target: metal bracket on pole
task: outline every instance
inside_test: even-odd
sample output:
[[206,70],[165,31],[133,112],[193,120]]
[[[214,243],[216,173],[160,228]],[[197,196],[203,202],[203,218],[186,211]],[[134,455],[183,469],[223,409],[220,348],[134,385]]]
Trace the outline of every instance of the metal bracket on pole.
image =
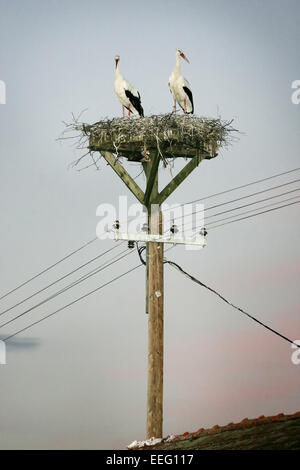
[[121,233],[117,230],[112,232],[114,239],[117,240],[137,241],[144,242],[153,242],[166,243],[175,245],[179,244],[190,245],[199,245],[204,248],[207,244],[206,240],[204,236],[198,235],[193,238],[185,238],[177,236],[164,235],[156,234]]

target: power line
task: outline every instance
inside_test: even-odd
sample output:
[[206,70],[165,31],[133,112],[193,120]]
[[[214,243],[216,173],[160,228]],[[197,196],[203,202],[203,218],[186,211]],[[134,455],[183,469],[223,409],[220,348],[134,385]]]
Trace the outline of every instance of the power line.
[[227,213],[237,210],[247,207],[263,202],[274,199],[278,197],[279,197],[296,192],[300,190],[300,188],[296,188],[296,189],[288,191],[285,192],[277,195],[272,196],[258,200],[251,203],[249,203],[230,209],[217,213],[214,214],[205,218],[206,220],[210,218],[214,217]]
[[[106,283],[76,299],[68,304],[65,305],[59,309],[36,321],[8,336],[3,341],[7,341],[22,332],[23,332],[37,324],[43,321],[70,306],[87,297],[97,291],[101,289],[131,272],[144,264],[144,262],[142,259],[141,254],[143,250],[139,249],[139,255],[142,262],[140,264],[116,277]],[[165,263],[175,266],[178,269],[192,280],[195,282],[211,291],[220,297],[222,300],[243,313],[270,331],[292,344],[296,344],[297,348],[300,345],[298,345],[288,338],[270,327],[251,315],[235,305],[228,301],[216,291],[211,288],[187,273],[180,266],[173,262],[166,260],[165,259]],[[263,213],[268,212],[282,208],[300,202],[300,200],[293,203],[289,204],[256,214],[229,222],[227,224],[241,220]],[[168,251],[175,247],[172,247],[165,251]],[[216,226],[212,228],[218,228]],[[221,224],[220,226],[226,224]]]
[[[243,185],[234,187],[227,190],[226,190],[196,199],[182,204],[178,204],[171,207],[163,210],[163,214],[175,209],[179,207],[183,207],[185,205],[193,204],[193,203],[210,199],[214,197],[222,195],[241,189],[273,179],[282,176],[295,172],[300,170],[300,166],[299,168],[294,168],[294,169],[272,175],[272,176],[257,180],[247,183]],[[142,218],[144,216],[142,216],[138,218]]]
[[97,240],[97,237],[95,237],[78,248],[74,250],[53,264],[44,269],[32,277],[16,287],[0,297],[0,301],[1,300],[5,298],[30,282],[34,280],[43,274],[47,272],[58,265],[59,264],[69,258]]
[[7,313],[16,307],[20,305],[46,290],[74,273],[98,259],[102,257],[106,254],[114,250],[120,246],[120,242],[117,245],[101,253],[95,257],[64,275],[46,286],[35,292],[29,296],[3,311],[0,313],[0,317],[1,316],[6,313]]
[[[276,210],[286,207],[296,204],[300,202],[300,200],[284,205],[271,209],[260,212],[257,213],[252,215],[240,218],[221,224],[211,227],[210,226],[210,230],[214,229],[221,226],[247,219],[262,214],[270,212]],[[215,221],[216,224],[219,221]]]
[[[140,264],[116,277],[106,283],[76,299],[68,304],[65,305],[59,309],[36,321],[8,336],[3,341],[7,341],[15,336],[20,333],[25,331],[35,325],[54,315],[59,312],[83,299],[110,284],[116,280],[130,273],[134,270],[143,265],[142,261]],[[183,270],[180,266],[173,262],[166,260],[164,262],[174,266],[181,271],[191,279],[195,282],[211,291],[220,297],[222,300],[235,308],[272,332],[292,344],[296,344],[297,348],[299,346],[291,340],[254,317],[240,308],[228,301],[216,291],[215,291]],[[293,203],[282,206],[266,211],[261,212],[257,214],[239,219],[219,225],[220,226],[230,223],[249,218],[259,214],[268,212],[282,208],[300,202],[300,200]],[[140,258],[141,256],[141,250],[140,252]],[[217,228],[218,226],[212,227]],[[169,250],[173,248],[172,246]]]
[[255,184],[257,184],[288,174],[295,172],[300,170],[300,166],[299,168],[297,168],[280,173],[262,179],[256,180],[246,184],[239,186],[238,186],[216,193],[197,199],[187,202],[183,204],[180,204],[164,211],[163,212],[167,211],[172,210],[177,207],[181,207],[181,206],[195,203],[203,200],[207,200],[211,198],[229,193],[233,191],[245,188]]
[[[280,204],[291,200],[298,199],[299,195],[293,197],[284,199],[282,201],[278,201],[274,203],[265,205],[257,208],[242,212],[238,214],[234,214],[216,221],[212,221],[207,224],[205,223],[205,226],[207,228],[211,226],[213,224],[223,221],[231,219],[232,217],[236,217],[252,212],[265,208]],[[252,203],[241,206],[225,211],[206,217],[205,218],[205,222],[206,222],[206,220],[217,216],[223,214],[233,212],[238,209],[240,209],[249,206],[268,200],[270,200],[278,196],[272,196],[273,197],[263,199]],[[204,224],[193,227],[194,226],[189,226],[185,227],[185,230],[190,229],[196,230],[202,228]],[[287,192],[280,195],[279,194],[278,197],[287,194],[291,192]],[[294,191],[290,191],[292,192],[296,191],[295,189]]]
[[[292,203],[281,205],[272,209],[264,211],[259,212],[246,217],[241,217],[237,219],[235,219],[226,223],[210,227],[212,223],[213,224],[220,222],[224,220],[231,219],[234,215],[230,217],[211,222],[204,227],[211,229],[209,230],[211,230],[218,227],[229,224],[234,222],[243,220],[249,218],[254,217],[261,214],[266,213],[292,205],[296,204],[300,202],[300,200],[299,200]],[[279,201],[275,204],[280,204],[280,203],[295,199],[297,196],[296,197],[290,198],[287,199],[282,201]],[[243,215],[250,212],[254,212],[251,210],[235,215],[238,216]],[[267,205],[253,210],[257,210],[264,208],[263,207],[269,207],[273,205],[274,205],[274,203],[269,205]],[[196,230],[200,228],[203,228],[202,224],[201,226],[197,226],[193,229]],[[160,240],[158,237],[156,240],[158,243]],[[176,245],[176,240],[175,238],[174,244]],[[194,227],[190,227],[191,230]],[[164,232],[165,233],[168,231]]]
[[[140,263],[134,267],[118,276],[115,277],[111,280],[95,289],[92,290],[71,302],[67,304],[55,311],[49,314],[34,322],[12,334],[3,339],[3,341],[7,341],[20,333],[25,331],[35,325],[60,312],[66,308],[70,306],[87,297],[92,294],[117,280],[130,273],[139,267],[143,265],[143,263]],[[166,252],[171,250],[175,247],[173,246],[164,251],[166,251]],[[133,253],[133,251],[130,252]]]
[[[204,224],[206,228],[210,227],[210,230],[216,226],[211,227],[212,223],[213,224],[236,217],[258,210],[285,202],[298,198],[299,196],[294,197],[288,198],[281,201],[277,201],[276,203],[266,205],[249,211],[245,211],[239,214],[229,216],[222,219],[212,221],[207,224]],[[256,204],[285,195],[300,190],[296,189],[291,191],[290,191],[267,198],[237,207],[215,214],[205,218],[205,220],[209,219],[213,217],[240,209]],[[278,209],[291,205],[296,204],[300,201],[295,202],[290,204],[282,205],[268,211],[264,211],[256,213],[251,216],[245,217],[246,218],[251,217]],[[203,224],[198,226],[194,227],[188,224],[188,226],[183,228],[186,230],[195,230],[203,228]],[[163,232],[165,234],[171,230],[169,228]],[[243,218],[236,219],[236,221],[245,219]],[[235,220],[231,221],[235,223]],[[159,242],[159,239],[156,240]]]
[[[43,274],[47,272],[65,260],[69,258],[83,249],[98,239],[95,237],[78,248],[74,250],[56,262],[41,271],[16,287],[0,297],[0,301],[5,298],[30,282],[34,280]],[[231,192],[240,189],[256,184],[276,178],[281,176],[295,172],[300,170],[300,168],[297,168],[290,170],[273,175],[269,177],[258,180],[217,193],[194,200],[185,204],[190,204],[201,200],[205,200],[213,197]],[[16,304],[12,307],[0,313],[0,315],[6,313],[17,306],[23,303],[52,285],[58,282],[82,267],[79,268],[72,271],[65,276],[64,276],[33,295],[28,297],[22,301]],[[240,198],[232,201],[225,202],[225,203],[210,207],[205,210],[207,210],[237,201],[238,200],[258,194],[290,184],[300,180],[297,180],[281,185]],[[166,212],[173,209],[170,208],[163,211]],[[177,206],[179,207],[185,205],[182,204]]]
[[[11,319],[0,325],[0,328],[4,327],[23,316],[51,300],[75,286],[88,279],[98,273],[102,271],[113,264],[119,261],[130,254],[131,252],[124,254],[117,259],[107,264],[101,265],[97,268],[93,270],[89,273],[83,276],[62,289],[53,294],[47,298],[38,303],[21,313],[17,315]],[[126,248],[125,252],[129,250]]]
[[[74,250],[54,263],[49,266],[30,278],[5,294],[0,297],[0,301],[5,298],[30,282],[34,280],[58,265],[59,264],[69,258],[83,249],[97,240],[97,237],[95,237],[78,248]],[[253,181],[249,183],[216,193],[188,202],[177,206],[180,207],[186,204],[191,204],[198,201],[210,199],[210,198],[221,195],[259,183],[267,181],[281,176],[295,172],[300,170],[300,167],[294,169],[283,172],[261,179]],[[174,208],[169,208],[162,212],[166,212]]]
[[[128,248],[123,251],[119,253],[103,264],[97,267],[80,277],[64,288],[60,291],[58,292],[62,293],[66,290],[73,287],[90,278],[112,265],[131,254],[132,254],[132,250]],[[118,258],[119,255],[123,255],[121,256]]]
[[[228,201],[208,207],[204,210],[207,211],[213,209],[245,199],[251,197],[280,188],[300,181],[300,179],[297,179],[292,181],[284,183],[280,185],[275,186],[244,196]],[[202,211],[204,209],[199,209],[201,210],[194,211],[189,214],[189,215],[193,215],[198,213]],[[183,217],[182,216],[178,216],[173,219],[174,220],[178,219]]]
[[[293,196],[295,197],[288,198],[282,201],[278,201],[274,203],[269,204],[262,206],[259,208],[257,208],[245,211],[235,215],[231,215],[231,216],[220,219],[217,221],[213,221],[207,224],[205,224],[205,228],[210,228],[210,226],[218,222],[219,222],[232,219],[233,217],[237,217],[262,209],[274,206],[275,205],[277,206],[278,204],[292,200],[296,199],[300,196]],[[199,225],[194,228],[194,230],[196,230],[204,227],[202,226],[204,225]],[[253,216],[257,215],[258,214],[253,214]]]
[[143,251],[147,250],[146,249],[146,245],[144,245],[140,247],[138,246],[138,242],[136,245],[137,246],[137,250],[140,260],[143,265],[146,265],[146,261],[143,259],[142,255]]
[[[284,203],[299,198],[299,195],[289,198],[269,204],[262,206],[261,207],[245,211],[235,215],[231,215],[231,216],[220,219],[217,221],[211,221],[208,225],[207,223],[206,227],[210,227],[210,225],[212,225],[218,222],[219,222],[232,219],[233,217],[237,217],[253,212],[266,208],[271,207],[275,205],[278,206],[278,204]],[[194,229],[199,228],[201,227],[197,227]],[[254,216],[257,214],[253,214]]]
[[[236,306],[216,291],[203,283],[182,269],[177,263],[165,259],[164,263],[168,264],[176,268],[193,281],[209,290],[214,293],[218,296],[225,302],[242,313],[246,315],[253,320],[259,324],[283,339],[290,343],[300,347],[290,339],[262,322],[239,307]],[[44,317],[34,322],[12,334],[6,337],[3,341],[7,341],[17,335],[23,332],[37,324],[58,313],[81,300],[96,292],[115,281],[130,273],[139,267],[143,265],[143,261],[137,265],[129,270],[114,278],[106,283],[76,299]],[[141,252],[139,254],[141,257]],[[172,249],[173,247],[169,248]]]
[[139,267],[143,264],[139,264],[127,271],[115,277],[111,280],[104,284],[92,290],[71,302],[67,304],[55,311],[30,324],[27,326],[10,335],[3,339],[3,341],[7,341],[20,333],[25,331],[30,328],[39,323],[69,307],[82,300],[92,294],[98,291],[112,283],[117,280],[130,273]]
[[187,277],[194,282],[207,289],[216,295],[220,298],[226,303],[236,309],[256,322],[276,335],[280,337],[286,341],[300,348],[300,345],[299,345],[287,337],[270,327],[247,312],[241,308],[235,305],[229,301],[215,290],[194,277],[185,271],[183,268],[173,261],[165,260],[164,262],[174,267]]
[[[142,264],[139,264],[130,270],[116,277],[99,287],[91,291],[48,315],[13,334],[4,339],[7,340],[36,324],[68,307],[106,286],[118,279],[138,268]],[[67,259],[86,247],[90,244],[94,242],[98,238],[94,238],[80,247],[70,253],[59,260],[55,263],[49,266],[37,274],[2,296],[0,299],[1,300],[30,282],[48,271],[56,266],[63,261]],[[199,199],[194,200],[189,202],[188,204],[220,195],[228,193],[235,190],[244,188],[248,186],[272,179],[295,171],[299,171],[300,167],[292,170],[274,175],[270,177],[255,181],[224,191]],[[218,207],[249,197],[269,191],[300,181],[300,179],[299,179],[283,184],[242,197],[237,199],[213,206],[212,206],[206,210]],[[53,295],[55,296],[63,292],[76,285],[80,282],[87,279],[98,272],[100,268],[96,268],[96,269],[74,282],[57,293]],[[300,202],[300,201],[296,201],[295,203],[288,204],[255,214],[251,216],[241,218],[227,223],[230,223],[245,219],[250,217],[282,208]],[[24,312],[11,321],[13,321],[28,312]],[[54,297],[52,295],[50,298],[43,301],[42,304]],[[221,225],[225,225],[227,224],[222,224],[211,228],[216,228]],[[72,271],[71,273],[77,271],[80,267]],[[121,259],[129,254],[128,252],[127,255],[123,255],[120,259]],[[85,265],[89,264],[90,261],[84,264]],[[67,277],[70,273],[63,277],[63,278]],[[220,297],[225,301],[227,300],[220,296]],[[59,282],[60,279],[56,281],[53,283]],[[110,263],[107,267],[114,263]],[[242,312],[244,313],[249,316],[246,312]],[[286,338],[281,335],[285,339],[290,340]],[[36,306],[32,307],[36,309]],[[259,322],[256,318],[255,320]],[[273,330],[268,327],[268,329]],[[113,262],[117,262],[117,260]],[[219,295],[218,293],[215,294]]]

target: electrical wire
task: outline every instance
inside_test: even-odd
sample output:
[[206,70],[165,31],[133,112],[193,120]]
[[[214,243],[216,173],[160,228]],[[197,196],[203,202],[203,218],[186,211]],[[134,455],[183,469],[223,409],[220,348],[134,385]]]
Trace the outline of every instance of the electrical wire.
[[53,312],[30,324],[14,333],[4,338],[3,341],[5,342],[9,340],[22,332],[26,331],[26,330],[56,314],[69,307],[98,291],[109,285],[115,281],[130,273],[139,267],[143,264],[139,264],[127,271],[113,278],[113,279],[90,291],[76,299],[60,308]]
[[[282,176],[295,172],[300,170],[300,166],[299,168],[295,168],[284,172],[278,173],[269,177],[253,181],[249,183],[231,188],[230,189],[219,192],[205,196],[182,204],[172,205],[172,207],[162,210],[163,215],[164,214],[179,207],[183,207],[183,206],[210,199],[214,197],[222,195],[241,189],[273,179]],[[143,218],[143,216],[141,216],[137,219]],[[122,222],[119,223],[122,224]]]
[[300,189],[300,188],[296,188],[296,189],[285,192],[278,195],[276,195],[261,199],[260,200],[238,206],[234,208],[219,212],[207,217],[205,217],[206,220],[211,218],[214,217],[237,210],[247,207],[264,202],[270,200],[299,191]]
[[[220,227],[225,225],[243,220],[263,214],[286,207],[296,204],[300,202],[300,200],[297,201],[277,207],[263,211],[244,217],[240,218],[227,222],[225,222],[221,224],[210,227],[210,230]],[[218,221],[215,221],[215,223],[218,223]]]
[[0,297],[0,301],[1,300],[5,298],[19,289],[42,275],[58,265],[62,262],[69,258],[80,251],[88,246],[97,240],[97,237],[95,237],[78,248],[74,250],[53,264],[44,269],[35,275],[19,285],[5,294]]
[[[58,265],[65,260],[69,258],[97,240],[97,236],[75,250],[74,250],[51,265],[41,271],[16,287],[0,297],[1,300],[8,296]],[[291,170],[276,174],[269,177],[258,180],[239,186],[191,201],[186,204],[190,204],[203,200],[205,200],[256,184],[263,182],[300,170],[300,168],[296,168]],[[43,318],[5,339],[6,340],[36,324],[63,309],[69,306],[105,286],[129,273],[146,262],[142,260],[141,254],[145,247],[143,247],[139,254],[142,264],[141,264],[117,277],[105,284],[56,311],[46,317]],[[28,310],[30,311],[37,307],[81,282],[82,282],[98,272],[103,268],[102,264],[101,266],[88,273],[40,303]],[[39,291],[32,295],[0,314],[0,315],[23,303],[39,293],[67,277],[101,256],[112,250],[108,250],[70,272],[60,278]],[[206,208],[208,210],[228,204],[259,194],[292,184],[300,180],[299,179],[270,188],[230,201]],[[277,207],[272,209],[254,214],[250,216],[239,218],[210,228],[212,229],[235,222],[243,220],[258,215],[276,210],[298,203],[299,201],[296,202]],[[112,263],[105,266],[104,267],[105,268],[118,261],[129,254],[128,253]],[[258,203],[258,200],[256,202],[239,207],[244,207],[249,205]],[[174,205],[173,207],[162,212],[166,212],[174,209]],[[224,211],[223,213],[239,209],[235,208],[228,211]],[[17,317],[24,315],[27,311],[21,314]],[[181,203],[178,207],[186,205]],[[220,220],[212,223],[217,223],[224,219]],[[278,195],[267,199],[281,196]],[[218,214],[214,214],[211,218]],[[287,194],[288,193],[284,193],[280,195]]]
[[257,184],[288,174],[295,172],[300,170],[300,166],[299,168],[297,168],[280,173],[262,179],[256,180],[246,184],[239,186],[238,186],[216,193],[197,199],[181,204],[172,207],[172,208],[164,210],[167,211],[172,210],[177,207],[182,207],[182,206],[205,200],[207,200],[214,197],[222,195],[241,189],[248,187],[252,185]]
[[[281,204],[288,201],[293,200],[299,196],[294,197],[285,199],[272,204],[266,205],[259,208],[253,209],[249,211],[245,211],[239,214],[233,215],[229,217],[220,219],[215,221],[211,221],[209,224],[205,224],[205,228],[211,230],[218,227],[249,218],[254,217],[261,214],[267,213],[272,211],[290,206],[296,204],[300,202],[300,200],[288,204],[284,204],[274,208],[265,211],[261,211],[246,217],[240,217],[239,216],[246,214],[250,212],[256,211],[266,207],[270,207],[276,204]],[[203,225],[199,225],[195,227],[191,226],[184,227],[185,231],[190,230],[196,230],[204,227]],[[223,224],[217,225],[213,225],[218,223],[232,218],[233,217],[238,217],[240,218],[235,219]],[[157,238],[155,241],[159,242],[164,240],[163,239]],[[165,234],[170,230],[167,230],[163,233]],[[176,238],[173,243],[176,244]],[[196,237],[196,234],[192,235]],[[245,206],[240,206],[243,207]]]
[[[104,270],[113,264],[128,256],[131,252],[124,254],[115,260],[109,263],[103,264],[89,273],[83,276],[62,289],[43,300],[21,313],[17,315],[11,319],[0,325],[0,328],[2,328],[22,317],[37,308],[60,295],[65,292],[98,273]],[[124,251],[126,252],[129,250],[127,249]]]
[[[25,331],[37,324],[43,321],[69,307],[92,294],[98,291],[117,280],[132,272],[144,264],[142,261],[141,263],[120,275],[115,277],[111,280],[104,284],[90,291],[69,303],[60,308],[53,312],[45,316],[21,329],[10,335],[4,338],[3,341],[8,341],[8,340]],[[168,252],[175,247],[173,246],[164,251]],[[133,253],[133,251],[130,252]],[[143,248],[145,247],[140,247]]]
[[[223,221],[232,219],[233,217],[237,217],[266,208],[271,207],[275,205],[281,204],[299,198],[299,195],[293,197],[284,199],[270,204],[264,205],[260,207],[242,212],[238,214],[234,214],[229,216],[215,221],[215,220],[212,221],[207,224],[206,223],[205,224],[198,225],[194,227],[193,226],[189,226],[185,227],[185,231],[187,230],[191,230],[193,229],[195,231],[199,229],[203,228],[204,225],[206,229],[215,224],[216,223]],[[232,210],[225,211],[208,217],[205,217],[205,222],[208,221],[207,220],[223,213],[226,213],[234,211],[236,209],[232,209]],[[239,207],[239,210],[241,207],[245,207],[248,205],[243,206]],[[254,216],[257,214],[253,214]],[[263,201],[258,201],[261,202]]]
[[196,283],[210,291],[216,295],[222,300],[226,303],[239,311],[248,317],[262,326],[291,344],[296,345],[300,349],[300,345],[299,345],[287,337],[275,330],[241,308],[235,305],[220,294],[215,290],[194,277],[188,273],[179,265],[173,261],[165,260],[164,263],[176,268],[177,269],[191,280]]
[[138,246],[138,242],[136,245],[137,246],[137,250],[140,260],[143,265],[146,265],[146,261],[143,259],[142,255],[143,251],[147,250],[146,249],[146,245],[144,245],[140,247]]
[[[297,179],[292,181],[284,183],[280,185],[275,186],[247,195],[228,201],[205,208],[205,211],[211,210],[229,204],[255,196],[259,194],[260,194],[289,185],[300,181],[300,179]],[[203,211],[203,207],[202,209],[195,211],[191,212],[188,216],[193,215]],[[181,216],[178,216],[173,219],[174,220],[182,218],[182,214]]]
[[[58,265],[83,249],[97,240],[97,237],[95,237],[78,248],[74,250],[54,263],[49,266],[30,278],[0,297],[0,301],[9,295],[15,292],[19,289],[31,282]],[[257,180],[251,182],[243,185],[234,187],[227,190],[212,194],[186,203],[187,204],[191,204],[202,200],[206,200],[211,198],[217,196],[229,193],[233,191],[247,187],[256,184],[270,180],[275,178],[289,174],[300,170],[300,168],[294,168],[294,169],[272,175],[272,176]],[[173,210],[174,206],[171,208],[163,210],[164,213]],[[182,204],[175,207],[180,207],[186,204]]]
[[[264,205],[258,208],[248,210],[235,215],[231,215],[231,216],[220,219],[217,221],[212,221],[207,224],[206,225],[207,228],[216,223],[217,222],[219,222],[232,219],[233,217],[237,217],[253,212],[270,207],[277,206],[280,204],[299,198],[299,195],[293,197],[285,199],[281,201],[274,202],[270,204]],[[255,215],[257,214],[252,214]]]
[[6,313],[7,313],[16,307],[21,305],[25,302],[29,300],[39,294],[66,278],[96,260],[100,258],[119,247],[122,242],[120,242],[115,246],[101,253],[95,257],[91,259],[85,263],[74,269],[63,276],[57,279],[51,283],[37,291],[32,294],[24,299],[18,302],[12,306],[1,312],[0,311],[0,316],[1,316]]

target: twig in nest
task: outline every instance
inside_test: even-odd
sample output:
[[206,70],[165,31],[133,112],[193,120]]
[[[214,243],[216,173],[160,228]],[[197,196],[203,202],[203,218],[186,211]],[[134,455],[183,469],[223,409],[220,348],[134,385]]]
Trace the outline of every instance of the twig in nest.
[[[187,158],[196,155],[205,150],[208,159],[216,156],[219,149],[226,147],[238,138],[233,134],[239,132],[232,127],[233,120],[224,121],[219,118],[215,119],[188,115],[176,115],[169,113],[140,118],[125,119],[121,118],[105,119],[92,124],[81,123],[73,114],[73,122],[65,124],[65,129],[59,140],[70,139],[74,140],[78,150],[86,149],[99,152],[108,151],[116,154],[117,158],[124,157],[141,162],[148,161],[151,150],[157,150],[165,167],[170,164],[171,158],[183,157]],[[88,151],[75,162],[76,167],[89,152]],[[68,135],[73,131],[74,135]]]

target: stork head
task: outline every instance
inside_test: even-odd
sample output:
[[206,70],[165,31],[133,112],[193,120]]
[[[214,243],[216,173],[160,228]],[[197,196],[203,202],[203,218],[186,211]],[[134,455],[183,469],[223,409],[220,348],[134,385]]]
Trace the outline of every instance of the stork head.
[[115,65],[117,68],[118,63],[120,59],[120,58],[117,54],[115,57]]
[[182,58],[188,63],[190,63],[189,61],[183,52],[179,49],[176,50],[176,55]]

